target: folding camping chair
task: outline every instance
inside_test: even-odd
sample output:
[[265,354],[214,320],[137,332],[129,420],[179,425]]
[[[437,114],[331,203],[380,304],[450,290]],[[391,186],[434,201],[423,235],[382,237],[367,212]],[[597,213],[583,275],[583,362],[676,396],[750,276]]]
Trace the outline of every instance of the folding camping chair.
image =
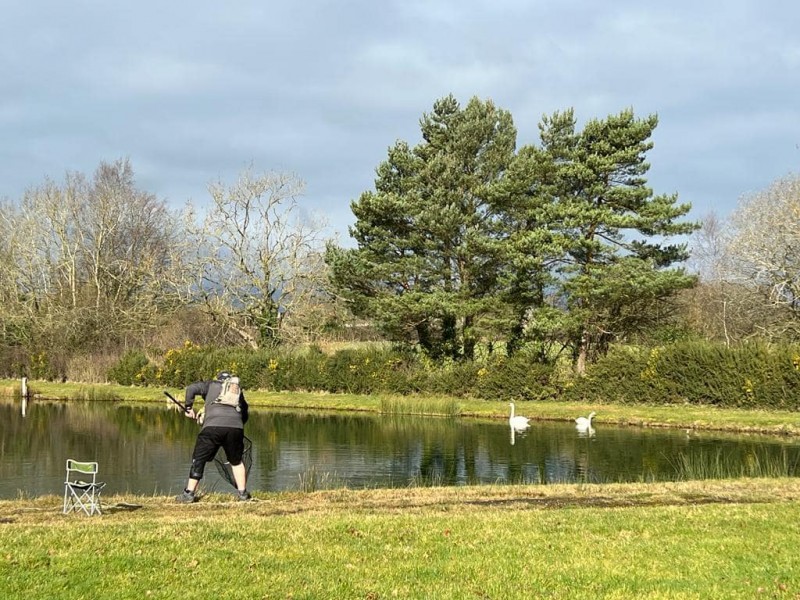
[[81,510],[89,516],[96,514],[101,514],[100,495],[105,483],[97,481],[98,467],[98,462],[80,462],[69,458],[66,463],[66,473],[64,497],[63,514],[67,514],[73,510]]

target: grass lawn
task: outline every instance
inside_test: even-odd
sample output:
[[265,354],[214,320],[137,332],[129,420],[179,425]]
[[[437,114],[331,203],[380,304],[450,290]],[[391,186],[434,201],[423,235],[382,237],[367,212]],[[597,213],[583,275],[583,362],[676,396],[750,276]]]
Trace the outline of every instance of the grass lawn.
[[105,499],[103,516],[60,515],[60,497],[0,501],[0,598],[285,598],[364,599],[401,598],[437,599],[622,598],[800,598],[800,482],[793,479],[744,480],[683,483],[550,486],[488,486],[378,490],[334,490],[310,493],[257,493],[254,503],[232,503],[229,496],[208,495],[189,507],[159,497],[118,497]]

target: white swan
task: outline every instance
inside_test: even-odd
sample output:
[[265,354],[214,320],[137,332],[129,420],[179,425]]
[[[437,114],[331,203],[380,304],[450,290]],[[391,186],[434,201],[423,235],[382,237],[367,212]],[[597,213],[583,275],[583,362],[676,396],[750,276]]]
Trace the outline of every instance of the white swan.
[[524,429],[528,428],[530,426],[528,417],[519,416],[515,416],[515,406],[514,402],[510,402],[511,414],[510,412],[509,423],[512,428],[517,430]]
[[592,411],[587,418],[582,416],[575,419],[576,427],[578,430],[583,431],[592,430],[592,420],[595,416],[596,412]]

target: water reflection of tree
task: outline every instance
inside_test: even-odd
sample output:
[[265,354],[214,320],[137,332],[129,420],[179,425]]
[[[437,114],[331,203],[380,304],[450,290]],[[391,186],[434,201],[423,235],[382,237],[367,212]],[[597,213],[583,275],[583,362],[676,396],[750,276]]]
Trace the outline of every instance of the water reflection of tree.
[[[273,432],[274,443],[270,449],[270,466],[276,465],[281,444],[293,442],[307,444],[311,455],[316,456],[318,461],[335,466],[336,449],[347,448],[356,452],[372,465],[381,465],[384,472],[401,485],[412,481],[420,483],[438,483],[452,485],[469,478],[475,473],[474,442],[464,438],[465,433],[459,420],[393,416],[311,413],[303,414],[274,413],[264,415],[259,425]],[[301,472],[307,465],[296,465]]]
[[[516,446],[509,446],[506,424],[470,420],[370,415],[346,415],[330,413],[264,413],[256,418],[253,431],[269,431],[268,435],[253,434],[255,444],[262,450],[259,463],[266,472],[277,469],[283,444],[308,446],[308,451],[303,460],[317,460],[316,466],[300,462],[289,466],[301,473],[310,467],[337,470],[337,450],[344,448],[374,465],[376,472],[390,472],[393,484],[413,483],[451,485],[484,482],[531,483],[631,481],[671,478],[675,472],[675,457],[686,450],[688,442],[681,431],[602,427],[593,438],[580,437],[571,423],[536,423],[526,435],[517,437]],[[730,442],[744,461],[751,444],[734,436]],[[337,477],[346,479],[346,473],[339,472]]]

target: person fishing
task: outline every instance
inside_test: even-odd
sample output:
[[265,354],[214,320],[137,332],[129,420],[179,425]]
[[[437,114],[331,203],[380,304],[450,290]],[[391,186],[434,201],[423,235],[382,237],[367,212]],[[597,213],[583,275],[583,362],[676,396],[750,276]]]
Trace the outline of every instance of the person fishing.
[[203,476],[206,463],[212,461],[220,448],[224,449],[227,460],[230,464],[237,491],[237,500],[242,501],[250,500],[251,496],[246,487],[247,472],[243,462],[244,444],[244,425],[248,419],[248,406],[241,388],[239,378],[224,370],[218,374],[215,380],[207,381],[200,381],[190,384],[185,390],[185,415],[190,418],[198,418],[192,406],[196,397],[201,396],[204,400],[202,426],[196,440],[187,484],[184,490],[176,499],[179,503],[191,503],[196,501],[196,489]]

